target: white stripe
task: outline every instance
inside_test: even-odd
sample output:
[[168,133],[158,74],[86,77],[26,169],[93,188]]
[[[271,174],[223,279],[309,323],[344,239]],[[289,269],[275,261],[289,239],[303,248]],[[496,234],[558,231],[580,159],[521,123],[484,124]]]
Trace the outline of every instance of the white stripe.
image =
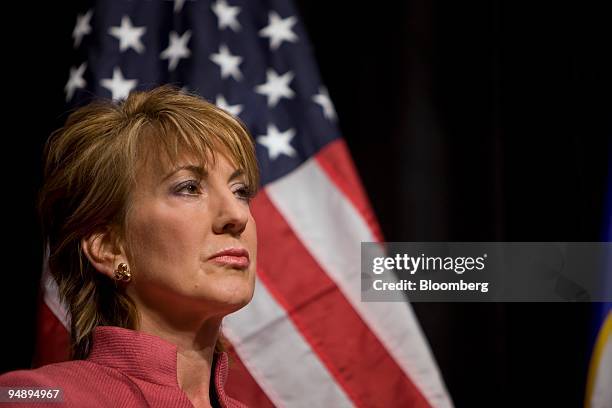
[[48,262],[48,251],[43,258],[43,269],[41,281],[43,289],[44,295],[43,299],[50,310],[64,327],[65,327],[68,332],[70,331],[70,318],[66,307],[60,301],[58,287],[55,280],[50,274]]
[[243,309],[225,318],[223,324],[223,332],[234,347],[246,367],[268,397],[276,406],[287,407],[349,407],[354,405],[327,370],[291,321],[282,307],[271,296],[263,284],[258,282],[253,300]]
[[354,207],[330,180],[313,158],[299,168],[283,178],[267,185],[266,191],[271,200],[302,242],[334,282],[402,369],[433,407],[453,407],[423,334],[408,302],[361,302],[360,242],[370,242],[376,240],[363,218]]

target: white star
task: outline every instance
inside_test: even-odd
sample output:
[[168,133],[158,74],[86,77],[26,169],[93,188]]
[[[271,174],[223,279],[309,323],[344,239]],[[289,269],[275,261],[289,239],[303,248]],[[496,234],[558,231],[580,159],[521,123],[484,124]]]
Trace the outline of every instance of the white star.
[[268,69],[266,75],[268,80],[263,84],[256,86],[255,91],[268,97],[268,107],[275,107],[281,97],[290,98],[294,97],[294,92],[289,86],[290,81],[293,79],[294,75],[291,71],[288,71],[280,77],[273,69]]
[[283,19],[274,11],[269,11],[269,25],[259,31],[259,35],[263,37],[270,37],[270,49],[275,50],[281,45],[282,41],[295,42],[298,40],[297,35],[291,29],[297,22],[297,18],[293,16]]
[[267,134],[265,135],[258,136],[256,140],[268,149],[268,153],[271,160],[275,160],[279,155],[284,154],[293,157],[297,153],[290,143],[295,134],[295,129],[290,128],[283,132],[279,132],[275,125],[269,124],[267,128]]
[[226,78],[231,75],[237,81],[241,79],[242,75],[238,66],[242,61],[242,57],[235,55],[231,54],[228,48],[225,44],[221,44],[219,48],[219,52],[215,54],[211,54],[210,59],[215,63],[219,65],[221,69],[221,77]]
[[163,59],[169,59],[169,70],[172,71],[176,68],[180,58],[186,58],[191,55],[191,51],[187,47],[187,43],[189,40],[191,35],[191,31],[187,29],[180,38],[177,33],[173,31],[170,34],[169,40],[170,44],[159,56]]
[[217,2],[213,3],[211,7],[213,11],[216,15],[218,20],[218,28],[221,30],[229,26],[233,31],[239,31],[241,27],[236,17],[242,8],[235,6],[229,6],[225,0],[218,0]]
[[102,79],[100,82],[103,87],[109,90],[112,94],[112,99],[115,100],[123,99],[127,98],[130,92],[137,86],[138,80],[134,79],[130,80],[124,78],[122,73],[119,67],[115,67],[113,71],[113,75],[112,79]]
[[326,88],[320,85],[319,89],[319,93],[313,96],[312,99],[313,101],[321,106],[323,110],[324,117],[330,120],[334,120],[336,117],[336,113]]
[[86,64],[84,61],[78,68],[72,67],[70,69],[70,73],[68,82],[66,84],[64,89],[66,93],[66,102],[70,101],[72,98],[76,89],[81,89],[86,86],[86,82],[83,77],[83,75],[86,69]]
[[128,15],[123,15],[120,27],[114,26],[109,28],[109,34],[120,40],[120,51],[122,52],[132,47],[137,53],[143,53],[145,48],[140,38],[146,31],[146,27],[134,27]]
[[217,95],[215,104],[220,108],[228,112],[234,116],[238,116],[242,111],[243,107],[244,106],[240,104],[234,105],[229,105],[223,95]]
[[90,21],[93,14],[93,10],[91,9],[84,14],[77,15],[77,21],[72,33],[72,37],[74,38],[74,48],[78,48],[84,36],[90,33],[92,29],[90,25]]
[[178,12],[182,11],[183,5],[184,7],[185,0],[174,0],[174,13],[178,13]]

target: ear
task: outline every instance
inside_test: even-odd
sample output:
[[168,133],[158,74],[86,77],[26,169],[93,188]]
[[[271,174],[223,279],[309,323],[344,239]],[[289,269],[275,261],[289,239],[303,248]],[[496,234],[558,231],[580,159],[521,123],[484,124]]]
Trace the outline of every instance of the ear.
[[123,249],[114,238],[112,230],[110,228],[103,232],[98,232],[86,237],[81,240],[81,247],[90,262],[96,270],[112,279],[114,278],[114,272],[118,264],[122,262],[128,263]]

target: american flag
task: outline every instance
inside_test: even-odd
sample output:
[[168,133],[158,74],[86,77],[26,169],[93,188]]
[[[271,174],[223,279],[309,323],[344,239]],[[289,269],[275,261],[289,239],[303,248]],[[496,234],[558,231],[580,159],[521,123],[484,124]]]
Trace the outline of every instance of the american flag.
[[[253,406],[325,407],[366,406],[452,407],[439,372],[409,303],[369,303],[361,301],[360,242],[382,241],[378,226],[338,128],[333,104],[321,80],[305,30],[290,0],[100,1],[80,10],[72,33],[74,59],[65,88],[66,102],[70,106],[84,103],[94,95],[116,99],[124,98],[133,90],[146,89],[168,82],[198,94],[242,119],[253,133],[262,176],[262,189],[251,205],[259,229],[258,282],[253,300],[246,308],[224,319],[223,332],[231,342],[235,360],[229,378],[228,393]],[[44,298],[39,317],[38,365],[66,357],[68,317],[58,300],[56,287],[46,271],[43,277]]]

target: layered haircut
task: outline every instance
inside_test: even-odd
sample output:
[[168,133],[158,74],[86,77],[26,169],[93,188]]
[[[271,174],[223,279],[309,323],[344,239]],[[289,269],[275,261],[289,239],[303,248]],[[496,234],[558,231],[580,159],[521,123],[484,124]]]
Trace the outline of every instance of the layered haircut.
[[139,325],[136,306],[126,293],[124,287],[96,270],[82,251],[81,240],[92,235],[111,231],[117,242],[124,243],[129,230],[127,223],[130,206],[130,194],[143,166],[175,166],[181,155],[187,154],[200,159],[205,166],[206,157],[215,162],[218,153],[224,154],[236,167],[244,172],[248,190],[254,193],[259,183],[259,174],[252,139],[247,129],[237,118],[200,98],[167,84],[149,91],[131,93],[125,101],[117,102],[98,100],[80,108],[69,115],[65,125],[51,134],[44,148],[44,177],[38,205],[44,239],[49,252],[49,269],[59,288],[60,299],[67,305],[70,316],[71,355],[73,359],[85,359],[89,354],[93,330],[98,326],[115,326],[137,330]]

